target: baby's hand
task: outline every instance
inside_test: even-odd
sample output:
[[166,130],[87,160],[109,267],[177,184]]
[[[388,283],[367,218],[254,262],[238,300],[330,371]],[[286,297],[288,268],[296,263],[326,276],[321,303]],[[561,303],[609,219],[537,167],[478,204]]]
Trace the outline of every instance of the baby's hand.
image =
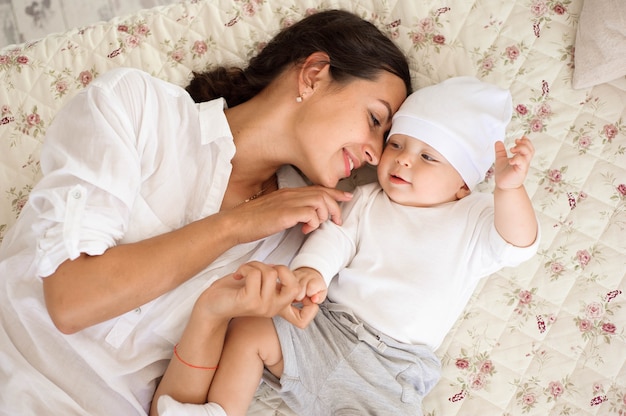
[[327,286],[321,274],[317,270],[306,267],[295,269],[294,274],[299,281],[301,290],[296,300],[301,301],[306,298],[310,299],[311,302],[318,304],[325,300],[327,293]]
[[495,145],[495,154],[496,158],[495,165],[495,183],[497,188],[504,189],[514,189],[522,186],[529,170],[531,160],[534,154],[534,147],[531,142],[526,136],[515,140],[515,146],[510,149],[513,156],[509,159],[503,141],[498,141]]

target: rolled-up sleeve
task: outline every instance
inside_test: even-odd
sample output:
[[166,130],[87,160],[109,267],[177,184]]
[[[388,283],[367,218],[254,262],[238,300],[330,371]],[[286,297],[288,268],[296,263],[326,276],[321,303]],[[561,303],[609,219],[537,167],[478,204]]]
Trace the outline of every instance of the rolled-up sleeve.
[[[37,239],[37,268],[39,276],[43,277],[51,275],[64,260],[77,258],[82,252],[93,255],[101,254],[123,236],[127,226],[131,209],[141,185],[141,171],[137,130],[141,121],[142,102],[145,95],[140,83],[132,88],[121,84],[136,80],[125,80],[121,78],[115,82],[101,83],[96,82],[71,100],[59,113],[48,130],[41,154],[42,180],[31,193],[30,202],[37,214],[38,219],[33,226]],[[112,72],[108,77],[121,77],[121,73]]]

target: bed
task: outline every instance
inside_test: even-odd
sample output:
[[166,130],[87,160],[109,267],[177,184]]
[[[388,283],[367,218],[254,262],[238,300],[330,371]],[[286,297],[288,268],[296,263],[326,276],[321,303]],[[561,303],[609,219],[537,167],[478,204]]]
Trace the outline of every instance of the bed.
[[[532,260],[484,279],[438,352],[443,364],[443,378],[423,403],[424,415],[626,415],[626,120],[626,8],[621,0],[544,0],[190,0],[50,36],[35,42],[0,49],[0,239],[14,222],[40,175],[38,153],[46,130],[58,109],[72,96],[108,69],[121,66],[137,67],[165,80],[185,85],[192,70],[200,71],[218,63],[242,64],[280,28],[318,9],[339,8],[350,10],[373,22],[393,39],[409,56],[415,89],[458,75],[472,75],[512,90],[515,111],[507,135],[507,143],[524,134],[533,140],[537,152],[526,184],[542,227],[542,239],[538,254]],[[293,415],[268,388],[261,386],[250,415]],[[489,193],[494,182],[488,175],[479,190]],[[347,185],[360,184],[368,176],[356,174]]]

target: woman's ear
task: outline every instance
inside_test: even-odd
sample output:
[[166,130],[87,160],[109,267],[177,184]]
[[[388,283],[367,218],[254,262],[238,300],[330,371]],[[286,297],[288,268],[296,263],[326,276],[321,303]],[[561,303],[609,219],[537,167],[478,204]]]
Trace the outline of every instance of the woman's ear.
[[330,64],[330,59],[327,53],[321,52],[315,52],[306,58],[300,69],[299,80],[299,95],[303,98],[312,93],[320,86],[322,82],[329,80],[330,76],[329,70]]
[[464,185],[457,191],[456,196],[457,200],[459,200],[471,194],[471,190],[469,188],[466,184],[462,184]]

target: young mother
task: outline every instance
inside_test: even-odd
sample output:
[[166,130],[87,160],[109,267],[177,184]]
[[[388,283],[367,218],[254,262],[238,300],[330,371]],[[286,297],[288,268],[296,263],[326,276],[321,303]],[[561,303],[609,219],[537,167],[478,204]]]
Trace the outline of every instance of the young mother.
[[[199,295],[221,314],[273,315],[287,306],[295,296],[287,275],[277,291],[276,276],[244,265],[235,281],[231,275],[210,286],[214,280],[235,271],[242,263],[254,260],[286,264],[304,235],[328,219],[340,221],[338,203],[350,196],[331,188],[363,163],[377,164],[391,119],[410,89],[408,62],[398,48],[371,24],[347,12],[329,11],[315,14],[280,32],[244,70],[220,68],[205,74],[196,74],[187,91],[132,69],[118,69],[103,75],[66,105],[50,126],[41,153],[42,180],[31,193],[30,200],[0,248],[0,323],[0,409],[8,414],[119,415],[147,414],[154,391]],[[306,187],[301,174],[318,186]],[[224,338],[214,338],[219,348]]]

